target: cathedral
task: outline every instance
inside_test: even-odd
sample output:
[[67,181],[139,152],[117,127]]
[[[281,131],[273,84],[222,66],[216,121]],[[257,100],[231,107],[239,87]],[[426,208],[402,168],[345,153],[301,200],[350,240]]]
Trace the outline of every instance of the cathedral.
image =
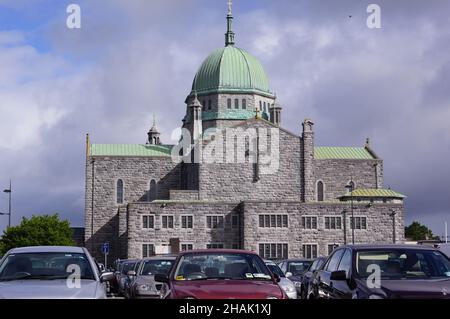
[[119,258],[140,258],[162,253],[196,249],[222,248],[253,250],[268,259],[281,259],[298,257],[312,258],[328,255],[337,245],[365,243],[392,243],[404,241],[404,195],[383,187],[383,161],[372,148],[369,139],[359,147],[339,147],[315,146],[314,123],[309,119],[299,122],[299,132],[290,132],[282,127],[282,107],[270,87],[265,71],[258,59],[235,45],[235,35],[232,28],[233,16],[230,6],[227,18],[227,31],[225,35],[225,46],[216,50],[205,59],[194,78],[191,90],[185,101],[186,113],[182,121],[182,136],[178,145],[165,145],[154,120],[153,127],[148,131],[148,144],[92,144],[88,134],[86,146],[85,195],[85,245],[96,258],[102,258],[102,243],[110,243],[109,262]]

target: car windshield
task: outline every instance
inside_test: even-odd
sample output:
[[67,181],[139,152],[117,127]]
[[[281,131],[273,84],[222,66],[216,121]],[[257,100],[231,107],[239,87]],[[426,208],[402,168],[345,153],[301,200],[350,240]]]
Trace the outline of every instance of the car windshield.
[[134,270],[136,263],[137,262],[126,262],[122,265],[121,269],[121,273],[125,275],[127,275],[128,272]]
[[266,263],[267,266],[272,273],[277,275],[281,278],[284,278],[285,276],[285,275],[279,267],[275,264],[270,263]]
[[79,253],[51,252],[53,253],[29,253],[11,254],[5,257],[0,267],[0,281],[35,279],[51,280],[52,279],[63,279],[74,273],[79,274],[81,279],[95,280],[94,274],[90,264],[85,254]]
[[181,257],[175,273],[175,280],[181,281],[186,280],[272,280],[272,275],[267,267],[259,256],[253,254],[219,253],[197,253],[195,254],[187,254]]
[[160,274],[167,275],[169,272],[174,261],[170,260],[148,260],[144,262],[144,264],[141,269],[140,275],[151,275]]
[[313,261],[292,261],[288,263],[288,267],[287,272],[290,272],[294,276],[302,274],[308,269],[312,262]]
[[441,253],[433,250],[393,249],[377,251],[372,250],[368,251],[358,251],[356,257],[356,269],[359,276],[365,278],[372,274],[375,270],[379,269],[381,273],[381,277],[387,279],[403,279],[446,278],[450,279],[450,260]]

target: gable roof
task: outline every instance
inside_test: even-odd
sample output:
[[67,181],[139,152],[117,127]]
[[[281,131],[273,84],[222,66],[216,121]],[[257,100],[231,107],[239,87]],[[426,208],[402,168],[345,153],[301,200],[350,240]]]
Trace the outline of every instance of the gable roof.
[[315,147],[314,152],[315,159],[363,159],[377,159],[367,148],[363,147]]
[[155,145],[133,144],[91,144],[90,155],[93,156],[116,156],[157,157],[170,157],[173,145]]

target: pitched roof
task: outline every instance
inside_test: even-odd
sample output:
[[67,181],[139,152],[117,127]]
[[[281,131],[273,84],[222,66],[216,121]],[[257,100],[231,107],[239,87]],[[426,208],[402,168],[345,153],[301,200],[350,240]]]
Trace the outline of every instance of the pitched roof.
[[352,192],[348,192],[341,197],[342,198],[348,198],[352,197],[352,193],[353,193],[353,197],[379,197],[384,198],[382,197],[393,198],[398,198],[402,199],[407,197],[406,196],[402,194],[389,189],[356,189]]
[[373,159],[377,159],[369,151],[367,148],[363,147],[315,147],[314,152],[315,159]]
[[155,157],[170,157],[173,146],[171,145],[155,145],[133,144],[92,144],[91,149],[90,156],[132,156]]

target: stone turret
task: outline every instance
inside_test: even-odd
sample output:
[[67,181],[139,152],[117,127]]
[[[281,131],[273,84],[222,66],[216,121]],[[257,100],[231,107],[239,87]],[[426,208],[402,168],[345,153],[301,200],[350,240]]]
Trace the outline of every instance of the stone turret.
[[274,105],[273,103],[270,107],[270,120],[274,125],[279,126],[280,126],[281,122],[281,112],[282,108],[280,104],[275,100]]
[[159,145],[161,144],[160,137],[160,133],[156,126],[156,119],[154,115],[153,118],[153,124],[151,128],[147,134],[148,135],[148,139],[147,144],[155,145]]
[[302,140],[302,154],[301,152],[302,159],[302,163],[301,167],[302,173],[302,184],[301,197],[303,202],[310,202],[315,201],[315,176],[314,149],[314,134],[313,127],[314,123],[310,119],[306,119],[303,123]]

